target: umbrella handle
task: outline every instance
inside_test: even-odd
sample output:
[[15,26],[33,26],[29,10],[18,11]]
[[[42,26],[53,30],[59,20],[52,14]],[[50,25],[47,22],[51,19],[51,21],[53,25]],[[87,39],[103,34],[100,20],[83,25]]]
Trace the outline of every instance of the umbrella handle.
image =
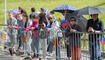
[[64,16],[65,18],[66,16],[67,11],[65,9]]

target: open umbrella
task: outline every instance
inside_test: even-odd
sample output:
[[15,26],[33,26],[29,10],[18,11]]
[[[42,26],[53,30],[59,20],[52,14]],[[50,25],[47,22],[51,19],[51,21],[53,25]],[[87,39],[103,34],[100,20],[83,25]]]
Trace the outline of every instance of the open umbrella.
[[78,11],[78,15],[87,15],[96,14],[105,13],[105,9],[100,7],[93,7],[90,6],[83,8]]
[[69,12],[67,11],[72,12],[76,10],[77,10],[77,8],[73,6],[69,5],[63,5],[59,6],[54,9],[53,10],[53,11],[63,13],[66,11]]

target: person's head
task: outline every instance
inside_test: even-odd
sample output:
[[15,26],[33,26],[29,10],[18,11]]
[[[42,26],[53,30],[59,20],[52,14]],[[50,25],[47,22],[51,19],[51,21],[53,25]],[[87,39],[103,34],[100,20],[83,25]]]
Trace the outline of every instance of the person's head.
[[38,16],[37,15],[33,15],[32,18],[32,20],[36,21],[38,18]]
[[90,15],[93,20],[97,20],[98,18],[98,14],[92,14]]
[[23,20],[23,18],[22,14],[18,14],[17,17],[18,20]]
[[43,13],[44,13],[45,9],[44,8],[40,8],[40,12]]
[[31,8],[31,12],[35,12],[35,8]]
[[28,21],[28,15],[27,14],[23,14],[23,19],[24,21]]
[[19,10],[21,10],[23,8],[19,6],[18,9]]
[[52,14],[54,14],[54,11],[49,12]]
[[74,17],[70,17],[70,24],[75,25],[76,23],[76,18]]
[[8,16],[10,17],[8,18],[12,18],[10,19],[14,18],[13,13],[14,12],[9,12]]
[[54,20],[53,15],[49,14],[48,17],[49,21],[52,22],[53,22],[53,18]]

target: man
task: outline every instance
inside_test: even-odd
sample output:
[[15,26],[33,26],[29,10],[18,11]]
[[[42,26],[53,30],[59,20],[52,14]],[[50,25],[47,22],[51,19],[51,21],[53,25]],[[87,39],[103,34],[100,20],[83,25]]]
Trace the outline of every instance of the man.
[[102,60],[101,53],[101,46],[99,38],[101,35],[97,34],[99,33],[103,33],[104,31],[104,25],[103,21],[98,18],[98,14],[94,14],[90,15],[91,17],[92,18],[88,20],[87,25],[87,30],[90,34],[89,35],[89,48],[90,60]]
[[80,60],[81,54],[81,40],[80,39],[82,34],[80,33],[76,33],[78,32],[82,32],[82,30],[80,26],[76,24],[76,18],[72,17],[70,17],[70,24],[67,29],[66,31],[66,35],[69,37],[69,43],[72,55],[72,60]]

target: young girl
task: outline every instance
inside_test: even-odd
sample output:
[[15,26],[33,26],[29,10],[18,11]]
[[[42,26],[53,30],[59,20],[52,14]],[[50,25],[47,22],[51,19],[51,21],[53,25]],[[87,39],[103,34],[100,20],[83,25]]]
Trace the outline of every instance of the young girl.
[[38,60],[39,56],[39,45],[38,32],[36,29],[38,27],[39,21],[37,16],[35,15],[33,16],[32,17],[33,23],[32,24],[30,28],[31,28],[32,32],[32,41],[31,46],[32,50],[34,53],[34,58],[37,58]]
[[[31,49],[30,45],[31,39],[30,31],[27,31],[26,28],[27,28],[29,24],[28,19],[28,15],[27,14],[23,14],[23,19],[25,24],[24,25],[24,30],[25,28],[24,32],[25,30],[24,35],[24,45],[25,55],[28,56],[30,55]],[[30,36],[29,37],[29,35],[30,35]]]
[[17,21],[14,17],[12,12],[10,12],[9,15],[9,19],[7,21],[8,26],[9,30],[8,34],[10,39],[11,44],[11,48],[9,48],[10,53],[12,56],[15,52],[16,53],[15,47],[16,41],[16,32],[15,28],[17,25]]

